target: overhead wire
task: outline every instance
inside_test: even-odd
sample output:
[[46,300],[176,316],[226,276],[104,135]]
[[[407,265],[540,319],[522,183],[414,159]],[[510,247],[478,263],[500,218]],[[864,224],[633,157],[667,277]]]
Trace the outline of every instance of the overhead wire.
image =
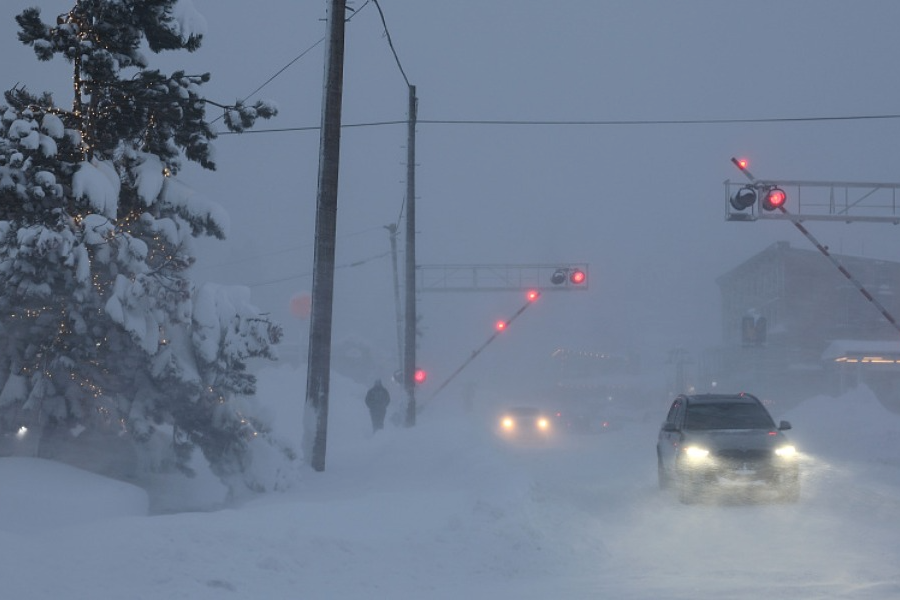
[[[860,115],[797,117],[722,118],[716,119],[640,119],[618,120],[508,120],[458,119],[417,119],[417,125],[463,125],[486,126],[644,126],[671,125],[711,125],[822,122],[876,120],[889,120],[900,119],[900,114],[879,114],[877,115]],[[246,130],[239,135],[267,133],[277,133],[311,131],[318,131],[321,126],[290,127]],[[341,124],[341,128],[360,128],[402,125],[408,124],[408,120],[386,120],[380,121]],[[235,132],[218,132],[217,135],[235,134]]]
[[[412,90],[413,87],[410,82],[401,63],[388,28],[385,16],[378,0],[372,0],[374,3],[379,13],[385,36],[397,66],[405,82],[408,89]],[[408,198],[404,197],[401,202],[397,220],[393,227],[393,231],[388,227],[392,234],[397,231],[402,220]],[[401,123],[408,124],[408,121],[398,121],[390,124],[397,124]],[[388,124],[387,122],[382,124]]]
[[373,0],[374,3],[379,13],[388,43],[397,65],[403,78],[406,83],[407,87],[411,87],[409,80],[402,66],[392,40],[383,11],[378,0]]
[[[262,259],[277,255],[300,250],[315,245],[311,242],[305,244],[295,245],[290,247],[245,257],[240,259],[223,263],[211,265],[204,265],[195,267],[195,270],[202,271],[233,266],[233,265]],[[339,236],[339,240],[358,236],[375,231],[380,231],[382,227],[370,227],[365,229]]]
[[[243,103],[258,93],[311,51],[325,41],[325,37],[322,37],[291,60],[260,85],[243,98]],[[295,250],[297,248],[289,248],[242,259],[221,265],[213,265],[199,268],[204,269],[217,268],[254,260]],[[248,287],[257,287],[307,277],[313,275],[311,273],[290,276],[249,285]],[[386,252],[364,259],[341,265],[336,265],[336,269],[356,267],[390,254]],[[387,35],[390,46],[401,72],[406,80],[406,76],[400,64],[389,35],[382,10],[375,0]],[[353,13],[344,20],[348,23],[373,0],[367,0],[357,9],[346,6]],[[305,128],[290,128],[294,130],[320,130],[320,126]],[[237,132],[227,131],[216,134],[219,135],[229,135]],[[214,123],[224,116],[220,115],[211,121],[210,124]],[[377,228],[371,228],[351,235],[357,235]]]
[[[418,125],[485,126],[565,127],[584,126],[638,126],[750,124],[824,122],[900,119],[900,114],[878,114],[874,115],[857,115],[802,117],[664,119],[582,120],[444,119],[417,119]],[[347,23],[372,1],[377,8],[387,41],[397,66],[407,86],[412,87],[400,60],[389,31],[384,13],[378,0],[368,0],[358,9],[350,9],[353,13],[346,19]],[[244,97],[244,102],[258,93],[311,51],[326,40],[322,37],[282,67],[264,82]],[[246,130],[240,134],[280,133],[314,131],[321,130],[320,125]],[[385,120],[369,122],[341,124],[342,129],[408,125],[408,120]],[[312,276],[308,273],[252,284],[248,287],[257,287]],[[336,266],[336,268],[350,268],[387,256],[389,251],[366,259]],[[397,226],[402,219],[406,201],[404,197],[398,217]],[[224,131],[216,135],[232,135],[238,132]],[[263,256],[289,251],[281,250]],[[254,259],[248,257],[240,262]],[[210,123],[221,119],[221,115]]]
[[[312,277],[313,273],[310,272],[287,276],[276,279],[259,282],[245,285],[250,288],[260,287],[305,278]],[[373,261],[383,258],[391,254],[391,251],[386,251],[366,258],[343,264],[335,265],[335,270],[353,268],[361,266]]]
[[419,120],[418,123],[429,124],[474,125],[507,125],[572,126],[586,125],[595,126],[644,125],[683,125],[706,124],[729,124],[830,121],[865,120],[896,119],[900,118],[900,114],[882,114],[880,115],[858,115],[803,117],[775,117],[741,118],[656,119],[610,120],[426,120]]
[[[298,61],[315,48],[324,42],[326,38],[322,37],[282,67],[264,82],[251,92],[244,97],[240,102],[245,102],[263,89]],[[346,18],[345,22],[348,22],[366,6],[372,0],[368,0],[358,9],[354,9],[347,7],[353,14]],[[212,120],[210,124],[214,123],[224,116],[220,115]]]

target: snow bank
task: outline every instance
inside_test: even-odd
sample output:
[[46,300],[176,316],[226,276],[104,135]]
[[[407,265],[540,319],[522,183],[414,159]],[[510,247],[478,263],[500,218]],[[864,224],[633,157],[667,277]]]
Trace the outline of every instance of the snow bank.
[[145,491],[132,485],[103,477],[78,469],[43,459],[17,457],[0,460],[0,530],[13,533],[26,533],[51,530],[118,517],[143,516],[148,514],[148,501]]
[[863,386],[837,397],[821,396],[810,398],[784,416],[795,427],[788,435],[800,444],[803,451],[812,452],[820,456],[837,457],[844,459],[900,465],[900,415],[891,412],[885,408],[868,388]]

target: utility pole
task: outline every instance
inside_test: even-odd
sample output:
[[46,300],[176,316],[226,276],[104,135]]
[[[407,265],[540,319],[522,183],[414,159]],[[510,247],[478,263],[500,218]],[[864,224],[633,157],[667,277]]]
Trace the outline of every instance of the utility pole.
[[345,0],[329,0],[327,24],[328,33],[325,55],[325,70],[318,184],[313,278],[303,445],[304,455],[315,471],[324,471],[325,461],[329,394],[336,227],[344,51]]
[[406,388],[408,400],[405,423],[408,428],[416,424],[416,406],[414,374],[416,367],[416,331],[417,325],[416,302],[416,270],[415,237],[415,137],[417,114],[417,106],[416,89],[414,85],[408,85],[409,95],[407,156],[407,200],[405,278],[405,337],[404,360],[404,384]]
[[403,337],[402,328],[402,313],[400,293],[397,251],[397,242],[398,226],[394,224],[383,226],[389,231],[392,261],[395,307],[395,313],[397,344],[399,366],[398,371],[403,374],[404,371]]

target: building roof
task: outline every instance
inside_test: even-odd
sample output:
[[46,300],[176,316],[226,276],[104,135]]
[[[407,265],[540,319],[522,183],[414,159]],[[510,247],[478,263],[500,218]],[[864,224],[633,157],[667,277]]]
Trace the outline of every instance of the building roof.
[[[772,262],[774,260],[785,260],[789,258],[796,258],[805,262],[826,258],[817,250],[792,248],[788,241],[778,241],[747,259],[729,271],[716,278],[716,283],[720,286],[727,285],[736,279],[740,279],[760,265]],[[900,270],[900,262],[847,255],[829,253],[835,260],[852,272],[854,268],[859,268],[865,265],[887,265]]]

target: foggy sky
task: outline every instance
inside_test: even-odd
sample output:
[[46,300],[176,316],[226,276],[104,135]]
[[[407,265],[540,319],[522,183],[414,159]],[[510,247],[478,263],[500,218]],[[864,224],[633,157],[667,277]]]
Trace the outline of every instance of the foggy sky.
[[[649,370],[665,370],[664,355],[678,345],[697,352],[719,340],[719,294],[714,279],[779,239],[805,249],[810,245],[788,222],[726,223],[724,179],[741,180],[729,157],[746,156],[758,178],[897,182],[899,119],[800,123],[676,125],[528,126],[420,124],[417,134],[417,256],[419,264],[518,264],[588,262],[592,273],[589,293],[546,294],[486,351],[466,377],[515,378],[558,346],[605,352],[640,351]],[[900,4],[892,0],[760,0],[750,3],[703,1],[380,0],[394,44],[409,81],[417,87],[420,120],[646,120],[737,119],[897,114]],[[217,142],[219,171],[186,170],[184,180],[230,210],[232,227],[228,241],[200,243],[197,279],[252,286],[254,302],[286,325],[288,340],[306,347],[306,324],[287,312],[291,295],[310,290],[319,139],[315,131],[223,135]],[[358,336],[392,356],[396,347],[387,226],[398,220],[405,192],[406,127],[402,124],[344,129],[342,140],[334,325],[334,340]],[[213,73],[207,96],[226,103],[245,96],[325,35],[325,0],[274,0],[249,5],[237,0],[193,0],[209,24],[201,50],[151,58],[151,67]],[[349,124],[405,120],[408,90],[392,56],[375,5],[355,0],[360,11],[347,26],[343,122]],[[510,316],[524,303],[520,293],[431,293],[420,295],[421,329],[419,360],[439,382],[490,335],[493,321]],[[7,0],[0,15],[1,88],[25,83],[32,91],[53,90],[62,106],[71,103],[71,70],[63,62],[41,63],[16,38],[14,16],[27,6],[41,6],[46,21],[71,7],[71,0]],[[256,95],[279,104],[280,115],[260,128],[317,127],[321,119],[323,56],[320,44]],[[809,224],[810,230],[835,252],[900,260],[898,230],[889,224]]]

